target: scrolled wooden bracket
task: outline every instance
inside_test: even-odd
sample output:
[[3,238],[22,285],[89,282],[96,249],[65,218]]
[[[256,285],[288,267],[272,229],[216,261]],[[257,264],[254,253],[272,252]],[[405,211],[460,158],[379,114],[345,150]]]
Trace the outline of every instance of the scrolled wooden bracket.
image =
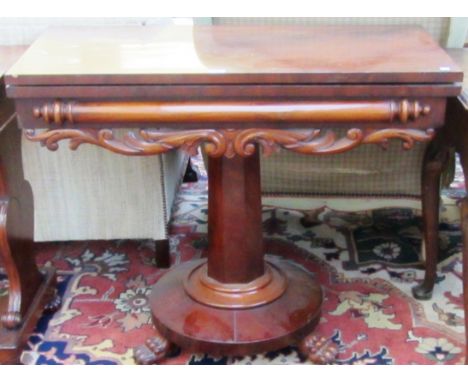
[[72,102],[56,100],[57,101],[33,107],[33,115],[37,118],[42,118],[46,123],[60,125],[67,123],[73,124],[82,123],[147,123],[192,122],[196,123],[219,122],[282,122],[307,122],[311,123],[330,122],[338,123],[343,122],[391,122],[395,120],[405,123],[409,120],[413,120],[430,113],[430,105],[422,105],[417,101],[400,100],[374,101],[312,101],[290,102],[243,102],[239,101],[225,102],[163,102],[149,101],[127,102]]
[[14,265],[14,261],[8,240],[7,228],[6,227],[9,202],[9,198],[3,197],[0,200],[0,256],[5,264],[5,267],[9,282],[9,290],[7,308],[5,313],[1,315],[0,319],[2,324],[9,329],[13,329],[17,327],[21,324],[21,298],[22,300],[20,278],[17,269]]
[[361,144],[379,144],[385,147],[389,139],[398,139],[402,141],[404,149],[410,149],[416,141],[423,142],[431,140],[435,134],[433,129],[422,130],[418,129],[392,128],[382,129],[365,129],[353,128],[346,130],[343,136],[337,137],[335,132],[327,129],[322,133],[322,129],[298,129],[294,130],[280,129],[219,129],[173,130],[168,132],[155,130],[141,130],[137,133],[131,132],[127,133],[121,138],[116,138],[112,129],[54,129],[38,132],[34,130],[26,130],[25,135],[28,140],[42,143],[49,149],[55,151],[58,147],[58,142],[64,140],[70,140],[69,147],[74,150],[84,143],[92,144],[123,155],[140,156],[161,154],[174,149],[181,149],[191,154],[195,154],[200,145],[204,145],[204,149],[209,156],[214,157],[225,156],[229,158],[236,156],[247,157],[254,153],[257,145],[262,147],[264,154],[268,155],[281,148],[303,154],[318,155],[338,153],[350,150]]

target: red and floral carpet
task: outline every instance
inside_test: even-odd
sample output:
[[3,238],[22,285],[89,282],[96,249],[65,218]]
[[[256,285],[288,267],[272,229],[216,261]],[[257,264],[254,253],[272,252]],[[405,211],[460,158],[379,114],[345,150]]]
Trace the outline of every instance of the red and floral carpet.
[[[420,252],[420,219],[409,210],[392,210],[345,214],[324,210],[319,215],[319,224],[306,229],[301,224],[302,211],[264,207],[264,231],[266,252],[272,255],[283,256],[301,265],[315,276],[324,288],[323,316],[315,332],[333,342],[340,348],[336,364],[459,364],[463,362],[464,336],[460,250],[460,233],[456,222],[457,210],[454,199],[446,198],[441,227],[440,242],[442,258],[438,271],[438,279],[432,301],[417,301],[411,297],[411,288],[422,279]],[[63,300],[62,306],[55,314],[43,316],[21,357],[22,362],[28,364],[133,364],[132,349],[153,334],[147,300],[151,287],[166,271],[155,268],[153,261],[153,244],[150,240],[40,244],[40,264],[51,264],[59,269],[59,287]],[[207,247],[207,185],[204,179],[196,183],[182,185],[174,210],[170,241],[173,265],[204,255]],[[226,357],[218,358],[176,350],[162,363],[171,364],[285,364],[306,363],[292,346],[274,352],[247,357]],[[463,188],[463,181],[458,179],[457,188]]]

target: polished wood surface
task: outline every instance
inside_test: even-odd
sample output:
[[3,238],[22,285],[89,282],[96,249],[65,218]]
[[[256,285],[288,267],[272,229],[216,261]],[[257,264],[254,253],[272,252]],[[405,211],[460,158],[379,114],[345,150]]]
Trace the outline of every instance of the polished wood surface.
[[[55,291],[55,273],[53,269],[45,269],[43,273],[39,272],[35,262],[33,242],[33,231],[34,227],[33,212],[33,197],[30,185],[24,178],[21,157],[21,133],[14,122],[12,102],[2,97],[3,89],[1,85],[0,98],[0,179],[0,264],[4,269],[9,282],[8,294],[0,299],[0,364],[7,363],[18,363],[20,353],[42,312],[46,304],[53,298]],[[2,74],[22,53],[26,47],[0,47],[0,82],[2,82]]]
[[[28,139],[41,142],[51,150],[57,149],[59,140],[69,139],[72,150],[84,143],[93,144],[124,155],[153,155],[175,149],[193,151],[201,144],[209,156],[209,240],[208,259],[182,264],[169,271],[153,288],[151,303],[154,323],[162,337],[149,340],[134,353],[139,363],[157,362],[168,351],[170,341],[190,350],[234,355],[273,350],[295,342],[308,358],[327,361],[335,352],[329,346],[307,336],[320,319],[321,291],[313,277],[289,262],[265,259],[262,246],[258,156],[282,148],[309,155],[332,154],[354,149],[362,144],[385,144],[390,139],[401,139],[404,149],[411,149],[415,141],[431,141],[443,125],[447,97],[459,95],[461,72],[445,52],[422,29],[383,27],[202,27],[137,28],[51,31],[38,40],[10,72],[7,79],[9,95],[15,99],[20,122]],[[433,228],[434,208],[428,196],[424,216],[426,227]],[[428,168],[424,183],[434,191],[439,172]],[[141,128],[138,133],[119,136],[118,128],[130,125]],[[314,358],[313,349],[323,349],[323,354]],[[334,134],[330,128],[338,126],[342,135]]]
[[449,150],[445,142],[445,130],[441,129],[426,150],[423,161],[421,183],[422,189],[421,191],[423,231],[424,246],[426,262],[425,267],[426,270],[423,282],[412,289],[413,296],[418,299],[427,300],[431,298],[437,275],[436,272],[439,255],[439,222],[440,188],[441,175],[449,160]]
[[166,239],[162,240],[156,240],[155,243],[155,261],[156,265],[160,268],[169,268],[170,266],[170,248],[169,239]]
[[462,84],[449,82],[436,84],[431,83],[405,84],[381,84],[377,86],[370,84],[269,84],[268,86],[256,84],[242,85],[237,84],[193,85],[136,85],[131,87],[124,85],[82,85],[78,84],[68,85],[34,85],[10,86],[7,90],[9,97],[17,99],[34,99],[34,104],[28,104],[29,108],[38,107],[40,97],[45,102],[54,101],[58,98],[80,100],[93,99],[124,100],[149,99],[163,101],[181,101],[187,99],[187,91],[199,101],[205,100],[214,101],[227,100],[231,101],[236,100],[262,101],[269,100],[312,100],[363,99],[363,95],[368,99],[380,99],[385,97],[416,98],[459,96]]
[[11,66],[21,57],[23,53],[27,50],[28,46],[12,45],[14,46],[0,46],[0,77],[2,80],[4,75]]
[[[460,99],[451,99],[448,104],[447,117],[447,135],[448,145],[455,148],[460,157],[460,161],[463,169],[465,180],[468,179],[468,136],[467,132],[468,126],[468,109]],[[468,316],[468,224],[467,220],[468,202],[466,198],[462,201],[461,208],[461,223],[463,242],[463,296],[465,315],[465,338],[466,343],[465,354],[465,364],[468,364],[468,322],[466,319]],[[468,187],[466,183],[467,191],[468,193]]]
[[[454,148],[459,155],[464,174],[466,191],[468,192],[468,184],[466,180],[468,179],[468,136],[467,132],[468,126],[468,49],[464,48],[462,49],[450,49],[448,51],[451,56],[459,65],[465,73],[462,92],[459,97],[450,99],[447,106],[447,116],[445,134],[446,146]],[[461,203],[461,224],[463,243],[463,296],[465,323],[465,364],[468,364],[468,264],[468,198],[464,198]],[[436,271],[434,264],[433,269],[429,269],[429,273]]]
[[460,48],[458,49],[448,49],[447,51],[450,56],[453,60],[461,69],[465,74],[463,78],[462,91],[459,97],[462,102],[468,110],[468,48]]
[[275,349],[280,349],[291,344],[299,344],[304,337],[311,332],[318,323],[322,301],[321,288],[310,274],[294,263],[286,260],[266,257],[266,261],[284,272],[289,284],[285,291],[279,298],[259,306],[238,309],[234,308],[222,309],[200,303],[190,297],[181,286],[193,270],[205,263],[205,259],[183,263],[162,277],[155,286],[150,297],[154,323],[158,331],[163,337],[187,350],[223,356],[230,354],[237,355],[255,354]]
[[5,72],[10,68],[12,64],[18,60],[27,48],[27,46],[0,46],[0,113],[0,129],[11,119],[14,111],[13,102],[5,98],[4,77]]
[[[443,136],[444,140],[443,144],[447,147],[454,149],[459,154],[461,166],[462,166],[465,179],[468,179],[468,136],[467,132],[468,126],[468,109],[461,98],[450,98],[447,105],[446,124]],[[467,287],[468,273],[467,269],[468,257],[468,226],[466,217],[467,205],[468,201],[464,199],[461,206],[461,223],[463,242],[463,297],[464,301],[465,317],[468,317],[468,292]],[[431,261],[426,269],[426,273],[431,274],[435,274],[437,262]],[[465,363],[468,364],[468,330],[465,329],[465,339],[466,343],[465,356]]]
[[437,83],[461,80],[460,70],[423,29],[417,27],[365,26],[198,26],[164,26],[54,29],[47,32],[34,43],[26,53],[9,72],[7,82],[13,84],[101,84],[143,84],[274,83],[409,83],[427,82]]
[[[0,323],[0,365],[7,364],[16,364],[20,363],[20,357],[29,337],[33,332],[38,321],[41,317],[44,310],[51,303],[53,303],[52,311],[57,310],[60,305],[60,301],[55,294],[55,287],[56,279],[55,270],[49,268],[43,270],[43,280],[34,291],[35,295],[33,300],[31,300],[25,313],[21,318],[21,323],[12,329],[7,328]],[[6,311],[8,300],[5,298],[0,298],[0,312]],[[32,289],[30,286],[27,287]]]
[[[262,231],[259,151],[248,158],[210,158],[208,165],[209,192],[208,211],[208,228],[209,246],[207,259],[182,264],[160,279],[150,295],[155,326],[164,338],[192,351],[223,355],[228,354],[251,354],[285,346],[289,343],[298,343],[318,323],[322,300],[322,293],[319,285],[306,271],[288,262],[264,258]],[[155,351],[153,341],[135,350],[136,360],[140,363],[158,360],[166,349],[165,342],[159,338]]]
[[335,122],[339,123],[352,122],[392,122],[396,120],[405,123],[409,120],[415,120],[430,113],[431,109],[430,105],[422,105],[417,100],[410,102],[406,100],[400,101],[388,100],[390,101],[294,102],[257,103],[249,102],[197,102],[185,103],[135,102],[70,103],[57,101],[52,104],[33,107],[33,115],[37,118],[42,118],[46,123],[60,125],[68,122],[72,124],[85,123],[122,123],[193,122],[197,123],[216,122],[239,122],[286,121],[290,123],[299,122]]
[[208,232],[210,246],[208,252],[208,275],[218,281],[225,283],[249,283],[264,274],[261,205],[260,169],[259,154],[257,150],[250,158],[236,158],[230,159],[222,158],[210,159],[208,163],[208,186],[210,190],[210,195],[208,203]]
[[[463,254],[462,261],[463,267],[462,271],[463,283],[463,299],[464,307],[465,329],[465,365],[468,365],[468,302],[468,198],[465,197],[462,201],[460,210],[463,246]],[[465,170],[465,174],[468,174],[468,171]]]
[[412,148],[415,142],[427,142],[433,138],[435,131],[431,126],[425,129],[397,128],[388,127],[383,129],[361,129],[357,128],[345,129],[340,137],[330,129],[300,129],[296,130],[274,129],[228,129],[180,130],[173,132],[164,132],[148,130],[142,130],[137,133],[130,132],[119,138],[115,137],[113,130],[109,129],[92,130],[84,129],[53,129],[37,132],[32,129],[25,131],[25,137],[32,142],[39,142],[52,151],[58,150],[59,142],[63,140],[69,140],[70,149],[75,150],[83,143],[96,145],[116,153],[135,156],[161,154],[179,148],[192,155],[197,152],[198,147],[202,145],[208,156],[215,158],[223,156],[230,158],[237,156],[244,157],[250,156],[256,151],[255,147],[256,143],[261,147],[265,155],[269,155],[281,148],[303,154],[316,155],[326,155],[345,152],[363,144],[379,144],[385,149],[389,139],[397,139],[402,141],[402,147],[407,150]]
[[54,298],[55,288],[55,271],[51,269],[45,269],[39,273],[35,260],[35,252],[33,242],[33,197],[31,188],[28,182],[24,180],[21,163],[21,152],[20,145],[21,133],[15,123],[9,123],[2,131],[0,137],[0,145],[1,163],[6,164],[0,175],[0,263],[3,267],[9,282],[8,294],[0,298],[0,363],[17,363],[23,347],[47,304]]

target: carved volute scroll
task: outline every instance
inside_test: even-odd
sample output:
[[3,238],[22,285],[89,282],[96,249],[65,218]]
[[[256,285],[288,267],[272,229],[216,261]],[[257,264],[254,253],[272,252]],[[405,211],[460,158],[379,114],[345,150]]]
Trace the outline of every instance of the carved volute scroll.
[[174,130],[166,132],[155,130],[141,130],[137,133],[133,132],[126,133],[122,138],[116,138],[112,129],[67,129],[63,128],[42,131],[26,130],[25,135],[28,140],[40,142],[50,150],[57,150],[59,141],[68,139],[70,147],[73,151],[84,143],[91,144],[105,148],[113,152],[128,155],[140,156],[161,154],[174,149],[182,149],[193,155],[200,145],[204,145],[204,149],[209,156],[214,157],[224,156],[231,158],[237,155],[244,157],[252,155],[255,151],[256,144],[263,148],[263,152],[267,155],[281,148],[299,153],[316,155],[338,153],[348,151],[361,144],[375,143],[385,146],[390,138],[402,140],[404,149],[409,149],[413,146],[415,141],[423,142],[431,140],[434,135],[434,130],[408,129],[402,128],[368,129],[350,128],[342,137],[337,137],[336,133],[330,130],[312,129],[289,130],[285,129],[220,129]]
[[59,100],[33,108],[33,115],[37,118],[42,118],[46,123],[60,125],[66,122],[71,124],[86,123],[142,123],[193,122],[197,123],[210,122],[258,122],[262,121],[315,122],[390,122],[397,120],[404,123],[411,119],[415,120],[422,115],[427,115],[430,111],[430,106],[421,104],[417,101],[400,100],[374,101],[318,101],[296,102],[194,102],[190,103],[145,101],[133,102],[66,102]]

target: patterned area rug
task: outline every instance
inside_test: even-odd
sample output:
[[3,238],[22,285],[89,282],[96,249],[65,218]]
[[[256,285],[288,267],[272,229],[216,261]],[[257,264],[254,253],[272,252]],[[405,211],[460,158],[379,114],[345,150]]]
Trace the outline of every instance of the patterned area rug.
[[[461,274],[460,235],[456,222],[458,212],[454,199],[446,198],[440,235],[443,259],[439,265],[437,283],[432,300],[423,302],[412,299],[411,288],[423,278],[419,248],[421,240],[418,218],[410,211],[398,210],[344,214],[326,210],[319,214],[319,224],[305,229],[300,222],[302,211],[264,207],[264,232],[266,253],[276,256],[282,256],[294,261],[310,271],[323,286],[325,298],[322,317],[315,333],[334,342],[339,348],[338,364],[459,364],[463,362],[464,335]],[[132,349],[154,334],[147,302],[151,287],[167,271],[155,268],[153,260],[154,247],[152,241],[92,242],[40,244],[39,263],[53,265],[59,269],[59,289],[64,301],[61,309],[53,315],[43,315],[21,358],[24,364],[133,364]],[[174,210],[170,240],[173,265],[205,255],[207,246],[207,184],[203,171],[200,182],[182,185]],[[309,363],[300,357],[295,346],[273,352],[247,357],[218,357],[175,350],[163,363],[168,364],[286,364]],[[6,283],[0,279],[0,295]]]

